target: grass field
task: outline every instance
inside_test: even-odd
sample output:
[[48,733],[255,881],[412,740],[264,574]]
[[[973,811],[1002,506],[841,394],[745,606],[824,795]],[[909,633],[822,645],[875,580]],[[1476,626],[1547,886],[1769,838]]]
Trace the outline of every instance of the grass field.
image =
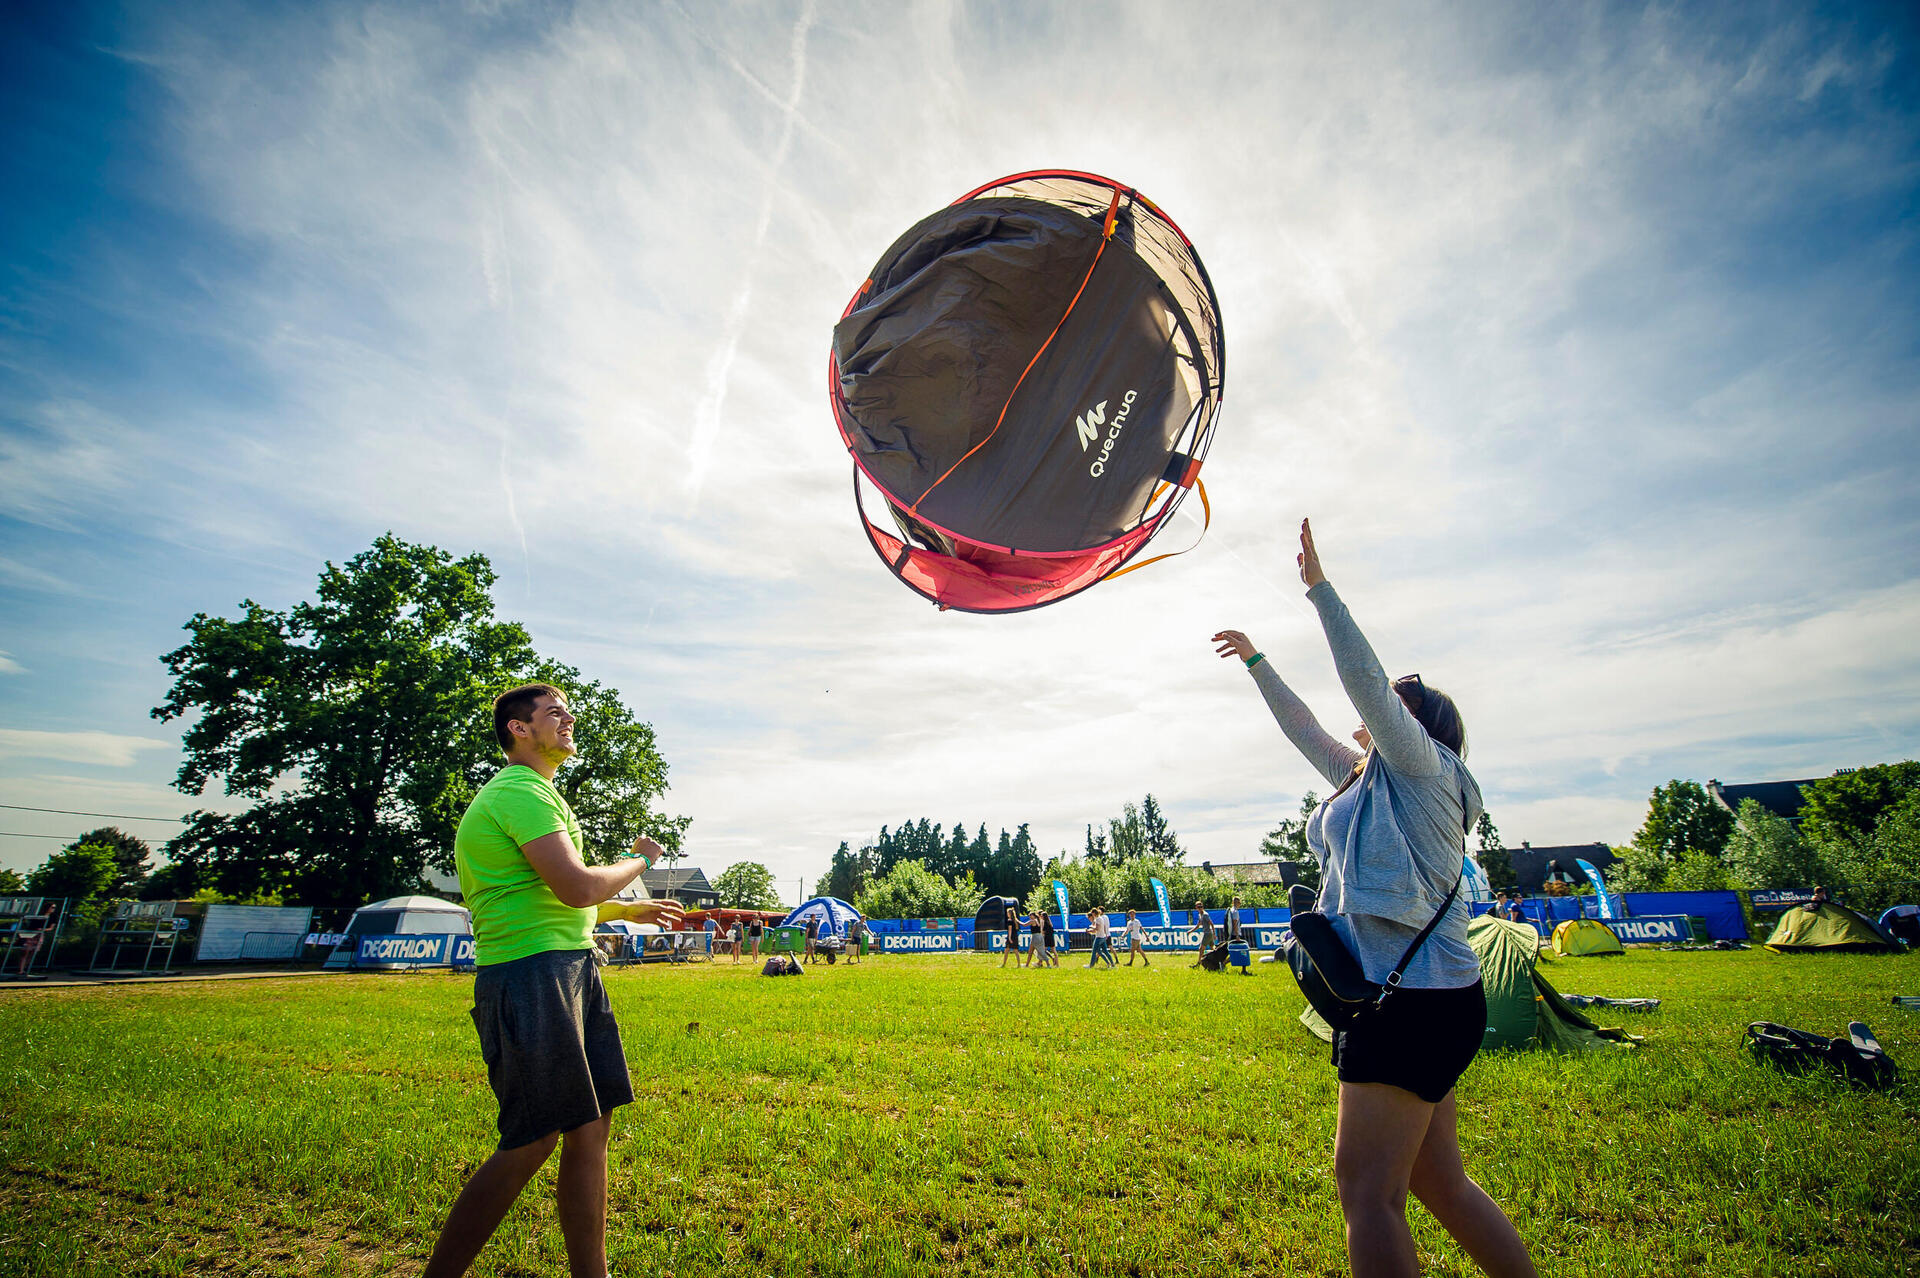
[[[640,1102],[616,1119],[610,1240],[615,1274],[1342,1274],[1345,1264],[1330,1162],[1335,1086],[1321,1045],[1294,1022],[1303,1002],[1273,966],[1251,979],[1197,972],[1170,956],[1148,971],[1014,971],[974,957],[892,957],[776,981],[730,965],[608,972]],[[361,1274],[413,1271],[467,1172],[491,1152],[492,1104],[466,1012],[471,978],[441,973],[0,994],[0,1275]],[[1640,953],[1548,965],[1561,991],[1661,997],[1660,1013],[1610,1019],[1648,1037],[1642,1051],[1576,1058],[1484,1053],[1459,1087],[1468,1166],[1515,1219],[1546,1274],[1913,1274],[1920,1266],[1920,1084],[1868,1094],[1820,1077],[1782,1077],[1748,1062],[1736,1045],[1745,1022],[1765,1018],[1834,1034],[1859,1018],[1920,1078],[1920,1014],[1891,1008],[1890,995],[1920,992],[1920,957],[1783,957],[1753,952]],[[548,1167],[476,1270],[491,1275],[564,1274]],[[1475,1272],[1417,1208],[1414,1228],[1432,1274]]]

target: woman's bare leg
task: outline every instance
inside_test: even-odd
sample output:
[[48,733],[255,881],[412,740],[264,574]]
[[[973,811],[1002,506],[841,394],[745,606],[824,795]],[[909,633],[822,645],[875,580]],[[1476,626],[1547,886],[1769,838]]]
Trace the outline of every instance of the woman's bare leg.
[[1451,1092],[1436,1108],[1413,1166],[1409,1184],[1415,1196],[1490,1278],[1538,1278],[1525,1244],[1506,1214],[1464,1170],[1458,1142],[1456,1101]]
[[1353,1278],[1419,1278],[1418,1254],[1406,1220],[1405,1203],[1411,1174],[1435,1107],[1408,1090],[1383,1084],[1340,1082],[1335,1157],[1335,1176],[1345,1222],[1349,1260]]

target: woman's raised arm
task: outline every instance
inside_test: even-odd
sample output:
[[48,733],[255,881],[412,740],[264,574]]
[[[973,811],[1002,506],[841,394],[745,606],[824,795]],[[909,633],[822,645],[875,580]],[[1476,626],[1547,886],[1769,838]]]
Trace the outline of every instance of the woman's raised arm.
[[1338,785],[1349,775],[1361,755],[1326,732],[1306,705],[1284,682],[1267,659],[1257,651],[1244,633],[1226,629],[1214,636],[1221,657],[1236,656],[1244,662],[1254,660],[1249,669],[1257,686],[1283,732],[1306,760],[1331,784]]

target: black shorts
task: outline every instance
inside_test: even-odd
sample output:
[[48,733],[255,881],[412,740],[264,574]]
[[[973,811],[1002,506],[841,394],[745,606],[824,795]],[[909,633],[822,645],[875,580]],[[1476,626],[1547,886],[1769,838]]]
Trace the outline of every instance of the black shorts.
[[1341,1082],[1387,1084],[1412,1092],[1433,1105],[1445,1099],[1482,1045],[1487,1025],[1483,982],[1457,989],[1400,988],[1387,999],[1380,1011],[1362,1020],[1355,1028],[1335,1032],[1331,1058]]
[[480,967],[475,978],[473,1017],[491,1085],[499,1104],[499,1150],[513,1149],[589,1123],[634,1099],[619,1032],[591,950],[543,952],[505,963]]

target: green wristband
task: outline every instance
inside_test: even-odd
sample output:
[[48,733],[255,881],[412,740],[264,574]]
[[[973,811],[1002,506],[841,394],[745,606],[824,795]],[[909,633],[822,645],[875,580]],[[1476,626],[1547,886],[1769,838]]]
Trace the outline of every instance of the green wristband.
[[1264,653],[1256,653],[1254,656],[1246,660],[1245,665],[1250,670],[1259,662],[1264,660]]

